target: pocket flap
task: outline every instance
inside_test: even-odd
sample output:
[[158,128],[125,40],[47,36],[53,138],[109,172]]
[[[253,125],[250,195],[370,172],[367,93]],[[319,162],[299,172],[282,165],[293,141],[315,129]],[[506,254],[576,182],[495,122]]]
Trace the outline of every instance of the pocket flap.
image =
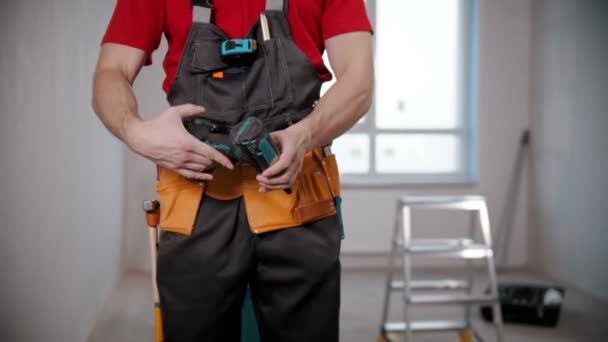
[[326,199],[328,200],[323,200],[296,207],[293,210],[293,214],[296,221],[301,222],[309,222],[326,216],[336,214],[336,207],[333,199]]
[[221,42],[217,41],[199,41],[195,43],[193,58],[191,64],[195,71],[205,73],[209,73],[225,69],[229,66],[223,61],[221,55]]

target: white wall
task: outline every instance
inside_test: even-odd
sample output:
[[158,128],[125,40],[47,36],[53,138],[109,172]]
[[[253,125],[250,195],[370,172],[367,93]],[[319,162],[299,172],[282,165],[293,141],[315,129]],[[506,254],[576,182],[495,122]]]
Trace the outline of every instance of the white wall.
[[534,42],[533,113],[532,117],[533,137],[533,156],[531,200],[532,204],[531,217],[534,234],[530,250],[535,267],[558,280],[577,287],[604,299],[608,299],[608,273],[605,268],[608,257],[608,217],[605,212],[608,207],[608,133],[608,16],[608,2],[601,0],[539,0],[535,3],[533,21]]
[[[521,132],[528,126],[529,118],[530,6],[530,0],[480,0],[479,42],[478,149],[478,183],[470,185],[430,186],[410,186],[388,189],[345,189],[343,210],[347,233],[343,246],[344,254],[375,255],[386,253],[395,214],[395,201],[397,197],[406,194],[449,194],[478,193],[487,196],[489,204],[492,223],[497,226],[503,206]],[[153,195],[154,170],[151,164],[131,154],[128,159],[128,184],[129,194],[127,207],[128,243],[127,252],[130,268],[148,270],[146,242],[141,233],[142,218],[138,210],[142,198]],[[155,55],[155,65],[144,69],[135,87],[139,98],[142,115],[150,117],[166,107],[160,85],[162,79],[161,62],[166,49],[162,48]],[[521,265],[526,261],[527,245],[527,196],[523,190],[516,207],[517,214],[513,221],[514,233],[512,237],[509,265]],[[439,236],[456,229],[456,235],[464,234],[467,221],[464,215],[437,215],[421,214],[415,222],[422,235]]]
[[[150,271],[150,263],[148,238],[142,206],[142,200],[157,198],[155,191],[156,167],[152,162],[128,150],[126,160],[126,187],[128,191],[126,195],[126,213],[125,217],[126,231],[126,263],[130,269]],[[153,118],[168,107],[164,93],[161,88],[161,84],[164,78],[164,72],[162,66],[162,62],[167,49],[166,40],[163,39],[159,50],[154,53],[152,66],[143,67],[135,82],[134,89],[138,102],[138,108],[141,116],[145,119]]]
[[107,299],[121,271],[123,199],[124,155],[119,144],[110,137],[92,112],[90,104],[91,77],[97,55],[100,39],[114,4],[110,1],[76,0],[35,1],[31,0],[4,1],[0,3],[0,167],[0,220],[2,224],[0,244],[0,268],[2,276],[0,299],[2,310],[0,322],[0,340],[25,342],[50,341],[80,342],[85,340],[102,306]]

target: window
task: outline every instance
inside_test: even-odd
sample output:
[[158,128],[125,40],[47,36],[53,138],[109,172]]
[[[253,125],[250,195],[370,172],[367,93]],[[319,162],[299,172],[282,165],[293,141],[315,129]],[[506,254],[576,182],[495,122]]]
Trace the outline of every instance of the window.
[[374,103],[369,113],[346,134],[334,141],[333,149],[338,159],[344,183],[349,184],[464,182],[474,179],[474,134],[473,120],[474,108],[475,8],[475,0],[367,0],[368,12],[374,23],[376,87]]

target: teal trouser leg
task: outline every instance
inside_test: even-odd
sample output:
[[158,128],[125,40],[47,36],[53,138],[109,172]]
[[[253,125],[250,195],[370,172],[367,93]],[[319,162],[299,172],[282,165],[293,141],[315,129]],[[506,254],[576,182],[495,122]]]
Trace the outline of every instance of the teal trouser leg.
[[342,218],[342,214],[341,207],[342,200],[340,196],[336,196],[338,197],[335,197],[335,203],[339,220],[341,235],[341,237],[342,241],[345,237],[345,233],[344,226]]
[[248,287],[245,297],[242,310],[242,321],[241,338],[241,342],[258,342],[260,341],[255,314],[251,297],[251,293]]

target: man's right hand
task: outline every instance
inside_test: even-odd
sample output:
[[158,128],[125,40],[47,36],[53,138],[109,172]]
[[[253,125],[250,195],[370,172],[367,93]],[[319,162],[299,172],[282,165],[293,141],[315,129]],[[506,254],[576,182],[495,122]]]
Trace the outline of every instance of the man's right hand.
[[204,107],[188,104],[169,108],[154,119],[145,122],[132,116],[126,124],[126,132],[125,141],[130,148],[137,153],[151,160],[159,166],[172,170],[189,179],[204,181],[213,179],[209,171],[219,164],[233,170],[233,165],[229,159],[217,150],[192,136],[185,128],[182,119],[199,114],[204,111]]

